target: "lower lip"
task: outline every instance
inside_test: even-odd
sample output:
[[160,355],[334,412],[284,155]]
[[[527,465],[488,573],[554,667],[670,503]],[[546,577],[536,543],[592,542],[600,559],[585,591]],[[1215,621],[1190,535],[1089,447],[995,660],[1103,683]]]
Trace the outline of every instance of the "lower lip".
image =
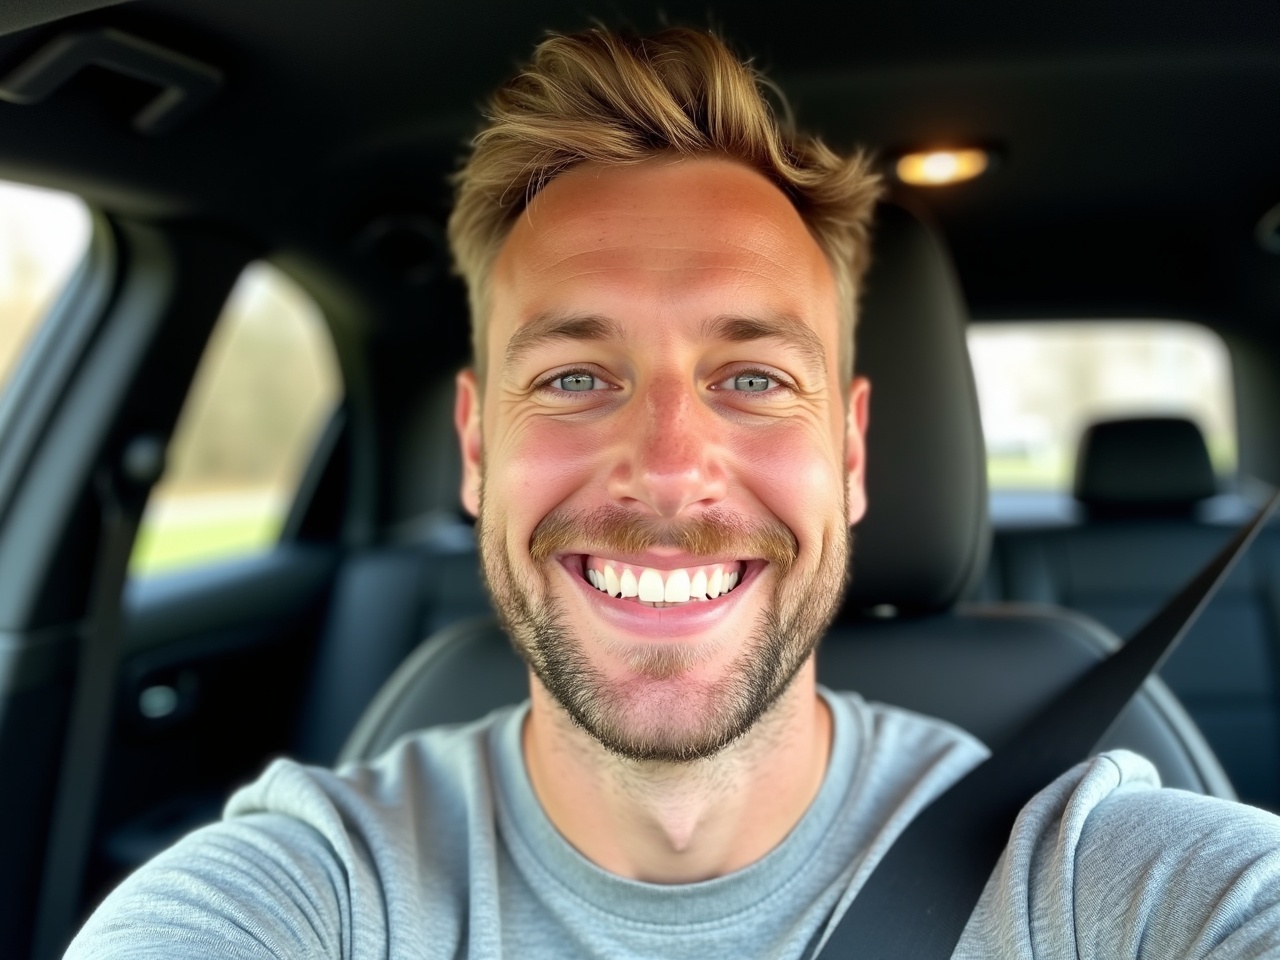
[[670,607],[650,607],[638,602],[616,598],[592,586],[581,576],[582,566],[581,557],[565,557],[559,562],[563,572],[577,587],[596,614],[616,629],[641,635],[648,639],[681,639],[699,634],[723,620],[753,588],[758,575],[764,564],[760,562],[748,562],[739,582],[732,591],[712,600],[690,602]]

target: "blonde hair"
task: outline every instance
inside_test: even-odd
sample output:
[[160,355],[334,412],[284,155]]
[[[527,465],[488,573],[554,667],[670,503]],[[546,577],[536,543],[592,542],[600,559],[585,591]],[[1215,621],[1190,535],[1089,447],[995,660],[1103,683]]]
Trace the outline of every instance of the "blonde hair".
[[447,229],[457,271],[466,282],[471,307],[474,360],[481,378],[485,368],[484,334],[488,308],[486,290],[494,261],[516,218],[543,187],[573,166],[586,162],[614,165],[637,164],[661,155],[722,158],[736,161],[765,176],[788,196],[831,264],[841,305],[841,374],[847,382],[851,375],[857,286],[869,259],[869,224],[881,184],[863,153],[840,156],[816,138],[797,134],[788,120],[779,121],[765,96],[767,81],[748,63],[744,63],[712,32],[672,27],[648,38],[595,29],[575,35],[552,35],[538,46],[529,65],[494,94],[469,158],[456,177],[457,198]]

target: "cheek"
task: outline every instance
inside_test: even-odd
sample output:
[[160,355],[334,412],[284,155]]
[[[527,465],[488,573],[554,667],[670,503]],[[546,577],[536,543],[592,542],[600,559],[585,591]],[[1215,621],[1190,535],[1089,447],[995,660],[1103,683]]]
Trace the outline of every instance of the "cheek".
[[807,426],[771,431],[767,438],[757,437],[737,444],[736,458],[742,466],[740,482],[760,499],[762,504],[797,533],[825,524],[830,517],[842,515],[845,496],[844,477],[842,471],[843,458],[827,439],[818,436]]
[[501,442],[489,448],[486,483],[491,490],[500,490],[513,533],[525,537],[547,513],[585,487],[593,471],[603,443],[600,431],[580,424],[566,424],[543,418],[531,417],[511,425]]

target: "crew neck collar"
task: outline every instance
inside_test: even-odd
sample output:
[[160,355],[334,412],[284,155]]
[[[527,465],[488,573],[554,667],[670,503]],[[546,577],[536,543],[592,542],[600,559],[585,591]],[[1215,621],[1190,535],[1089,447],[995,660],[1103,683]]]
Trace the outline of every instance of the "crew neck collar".
[[703,925],[727,921],[776,897],[789,896],[797,883],[821,889],[834,878],[816,875],[812,865],[830,859],[817,856],[836,822],[854,781],[867,732],[860,716],[846,698],[818,688],[832,716],[832,744],[827,769],[818,792],[796,825],[772,851],[743,869],[709,880],[686,884],[655,884],[619,877],[588,860],[563,837],[547,817],[534,792],[523,758],[521,735],[529,705],[514,710],[493,729],[491,745],[497,775],[499,828],[514,862],[535,889],[541,884],[552,884],[589,907],[635,923]]

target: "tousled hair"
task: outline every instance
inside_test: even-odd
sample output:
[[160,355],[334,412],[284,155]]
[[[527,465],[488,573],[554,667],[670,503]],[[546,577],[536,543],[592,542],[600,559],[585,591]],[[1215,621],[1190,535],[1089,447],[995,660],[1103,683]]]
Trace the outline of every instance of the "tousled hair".
[[486,370],[484,335],[488,314],[487,290],[492,267],[516,218],[546,184],[576,165],[589,162],[612,166],[638,164],[659,156],[714,157],[738,162],[766,177],[788,197],[830,262],[840,299],[841,337],[839,368],[846,383],[852,375],[853,330],[858,284],[868,262],[869,224],[881,183],[863,153],[840,156],[816,138],[796,133],[787,119],[779,120],[766,96],[767,81],[712,32],[676,27],[645,38],[598,28],[574,35],[552,35],[537,46],[531,63],[495,93],[466,163],[456,177],[456,202],[447,230],[456,268],[467,285],[471,309],[474,361],[481,378]]

